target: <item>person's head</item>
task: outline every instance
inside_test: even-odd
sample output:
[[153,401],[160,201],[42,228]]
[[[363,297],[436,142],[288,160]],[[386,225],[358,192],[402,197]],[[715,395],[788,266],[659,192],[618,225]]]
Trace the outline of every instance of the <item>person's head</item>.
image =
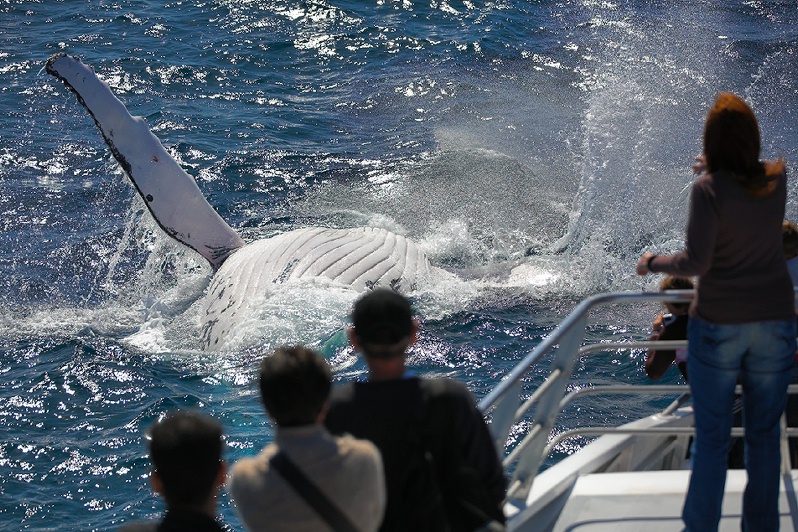
[[703,146],[708,172],[727,171],[737,181],[749,188],[758,188],[764,185],[764,166],[759,162],[760,146],[760,133],[758,124],[752,109],[740,98],[732,93],[722,92],[717,97],[707,116],[704,129]]
[[798,255],[798,225],[790,221],[784,220],[782,227],[782,235],[783,251],[786,259],[791,259]]
[[392,359],[404,359],[407,349],[416,339],[417,327],[409,300],[393,290],[385,288],[378,288],[366,294],[356,301],[351,317],[353,326],[350,330],[350,340],[363,354],[367,360]]
[[[660,284],[660,290],[691,290],[695,288],[691,278],[667,275]],[[673,314],[683,314],[689,309],[690,303],[686,302],[684,303],[665,303],[666,308]]]
[[221,425],[214,419],[197,412],[187,411],[173,411],[154,423],[149,431],[149,451],[153,469],[151,479],[154,490],[163,496],[168,508],[181,507],[201,508],[206,507],[216,494],[218,487],[223,484],[226,471],[226,465],[222,458],[223,444],[223,433]]
[[301,346],[285,347],[277,349],[261,362],[259,372],[261,397],[267,412],[281,428],[313,424],[319,421],[330,392],[332,376],[330,368],[322,356],[307,348]]

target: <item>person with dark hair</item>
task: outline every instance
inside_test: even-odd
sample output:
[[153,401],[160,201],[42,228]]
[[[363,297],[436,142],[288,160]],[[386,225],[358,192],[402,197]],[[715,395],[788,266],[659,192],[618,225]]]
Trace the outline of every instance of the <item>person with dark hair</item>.
[[742,530],[767,532],[779,529],[780,416],[784,412],[796,348],[796,325],[792,284],[783,253],[781,231],[786,201],[786,177],[784,161],[759,161],[760,133],[754,113],[742,99],[730,93],[720,93],[706,117],[703,146],[706,171],[692,186],[684,250],[670,257],[644,253],[637,262],[637,273],[664,272],[672,275],[699,276],[695,299],[691,302],[688,329],[688,371],[691,386],[696,434],[691,477],[682,515],[688,531],[710,532],[718,529],[724,492],[735,386],[739,377],[743,390],[745,438],[745,465],[749,479],[743,496]]
[[[687,340],[688,313],[689,303],[667,303],[663,303],[667,312],[659,312],[652,325],[652,333],[649,339],[653,341],[680,340]],[[672,364],[676,365],[683,377],[687,380],[687,349],[667,350],[649,348],[644,366],[647,376],[654,381],[662,377]],[[695,287],[688,277],[668,276],[660,284],[660,290],[691,290]]]
[[364,356],[369,372],[367,382],[353,382],[334,389],[325,423],[332,433],[348,433],[373,441],[381,451],[385,467],[388,501],[381,531],[446,532],[472,531],[482,526],[502,529],[505,520],[502,508],[506,482],[500,460],[484,420],[467,388],[461,383],[448,379],[419,378],[407,369],[407,350],[417,341],[418,326],[407,298],[389,289],[375,289],[359,299],[354,306],[349,337],[351,345]]
[[166,511],[161,523],[136,523],[122,526],[119,532],[220,532],[224,530],[216,520],[216,499],[219,489],[224,483],[226,472],[226,463],[222,458],[223,442],[221,425],[213,419],[200,413],[187,411],[176,411],[167,414],[164,418],[154,423],[149,431],[149,454],[153,466],[150,479],[154,491],[163,496],[166,504]]
[[[261,362],[259,373],[261,398],[267,413],[277,424],[275,441],[264,448],[257,456],[238,460],[232,468],[228,487],[246,529],[252,531],[311,532],[330,530],[348,530],[370,532],[376,531],[383,517],[386,496],[382,462],[379,452],[372,443],[347,435],[339,437],[330,435],[321,423],[326,410],[332,376],[328,364],[320,355],[305,347],[279,347]],[[313,501],[322,498],[326,511]],[[295,476],[300,476],[302,484],[294,483]]]
[[[787,261],[788,270],[794,287],[798,287],[798,226],[793,222],[785,220],[782,226],[782,241],[784,254]],[[798,305],[796,309],[798,312]]]
[[[787,265],[793,285],[793,291],[798,287],[798,225],[791,221],[785,220],[782,225],[782,240],[783,250]],[[798,395],[793,394],[789,394],[787,399],[786,416],[787,426],[791,428],[798,427]],[[789,437],[789,447],[791,464],[794,469],[798,463],[798,438],[794,437]],[[796,353],[796,362],[793,367],[792,376],[790,384],[798,384],[798,353]],[[796,320],[798,320],[798,302],[795,303]]]

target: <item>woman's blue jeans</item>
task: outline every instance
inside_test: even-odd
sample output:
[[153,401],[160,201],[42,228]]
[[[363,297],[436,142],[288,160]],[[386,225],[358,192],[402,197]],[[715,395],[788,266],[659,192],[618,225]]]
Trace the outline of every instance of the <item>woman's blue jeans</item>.
[[778,504],[780,475],[780,417],[786,406],[786,389],[790,381],[796,350],[796,319],[725,325],[714,324],[691,316],[688,326],[688,372],[692,395],[696,431],[691,478],[682,516],[689,532],[712,532],[718,529],[726,478],[726,468],[733,414],[734,389],[738,379],[743,388],[743,419],[745,430],[745,462],[748,480],[743,499],[742,529],[746,531],[768,532],[780,529]]

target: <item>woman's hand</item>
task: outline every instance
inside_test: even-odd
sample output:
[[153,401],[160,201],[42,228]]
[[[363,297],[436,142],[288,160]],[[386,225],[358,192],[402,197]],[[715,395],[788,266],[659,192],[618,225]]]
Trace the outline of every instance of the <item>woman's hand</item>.
[[652,324],[652,334],[650,338],[652,340],[657,340],[663,328],[663,314],[661,311],[657,316]]
[[645,252],[639,259],[636,266],[636,271],[638,275],[645,275],[651,272],[648,266],[649,262],[654,255],[654,254],[650,252]]

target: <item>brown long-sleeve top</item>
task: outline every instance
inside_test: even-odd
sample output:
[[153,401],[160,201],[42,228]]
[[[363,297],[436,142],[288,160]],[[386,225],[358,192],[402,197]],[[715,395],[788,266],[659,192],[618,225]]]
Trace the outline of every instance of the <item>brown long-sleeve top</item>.
[[695,297],[690,308],[690,314],[714,323],[727,324],[794,318],[793,290],[782,248],[781,227],[784,218],[786,198],[786,174],[782,172],[775,175],[775,189],[767,195],[758,196],[749,192],[724,171],[705,175],[696,180],[692,187],[684,250],[672,256],[656,256],[649,264],[650,271],[682,276],[700,276]]

